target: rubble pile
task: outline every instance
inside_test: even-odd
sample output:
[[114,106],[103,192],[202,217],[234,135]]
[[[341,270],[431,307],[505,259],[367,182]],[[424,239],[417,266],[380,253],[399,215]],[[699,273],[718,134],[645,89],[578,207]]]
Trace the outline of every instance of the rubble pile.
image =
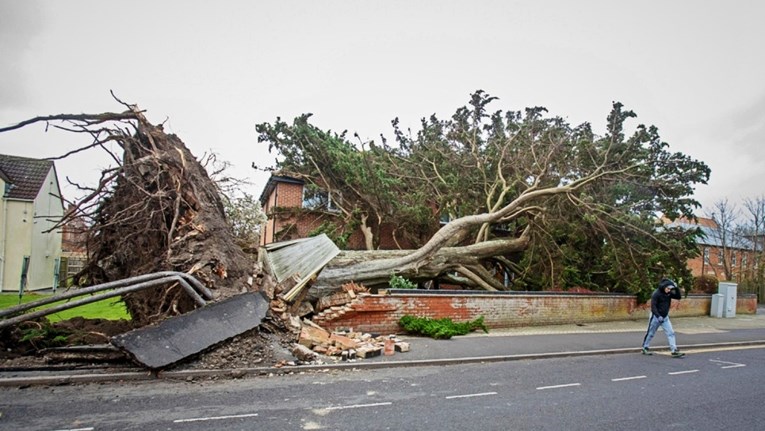
[[293,292],[299,277],[293,277],[264,291],[271,297],[271,312],[279,316],[286,326],[297,334],[297,341],[292,350],[293,355],[299,362],[310,363],[321,362],[321,355],[349,361],[384,355],[392,355],[396,352],[409,352],[409,344],[397,338],[395,334],[385,335],[355,332],[352,328],[328,331],[306,317],[314,314],[343,313],[347,311],[350,305],[361,295],[369,295],[369,291],[366,287],[352,282],[343,285],[341,290],[331,295],[321,297],[314,305],[304,299],[307,287],[295,295],[296,301],[291,304],[285,299],[285,292]]
[[335,357],[346,360],[364,359],[382,355],[392,355],[396,352],[409,352],[409,344],[397,338],[395,334],[385,336],[354,332],[352,328],[344,330],[330,332],[308,320],[304,320],[297,346],[293,350],[293,355],[301,361],[313,361],[317,360],[317,354]]

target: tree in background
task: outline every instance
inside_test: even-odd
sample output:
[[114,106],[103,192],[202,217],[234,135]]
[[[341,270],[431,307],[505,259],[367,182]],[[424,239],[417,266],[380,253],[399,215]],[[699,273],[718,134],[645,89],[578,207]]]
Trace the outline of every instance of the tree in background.
[[[614,102],[604,136],[596,136],[588,122],[574,128],[560,117],[548,117],[541,106],[520,111],[489,111],[489,105],[497,99],[479,90],[446,121],[433,115],[421,121],[419,132],[400,129],[398,118],[393,121],[395,141],[350,143],[344,133],[322,132],[308,122],[310,114],[296,118],[292,125],[282,122],[258,124],[259,139],[279,154],[277,169],[330,191],[347,222],[354,220],[367,236],[367,252],[345,252],[321,272],[316,287],[332,289],[349,280],[374,285],[387,283],[392,273],[418,281],[436,279],[489,290],[585,287],[630,292],[650,292],[657,278],[667,275],[690,280],[685,261],[697,251],[693,240],[695,232],[657,228],[656,215],[691,218],[699,204],[691,198],[694,185],[708,181],[709,167],[680,153],[671,153],[655,127],[638,126],[631,136],[624,135],[625,122],[636,115]],[[417,246],[418,250],[378,251],[380,229],[385,223],[395,227],[394,235]],[[439,229],[438,219],[449,221]]]
[[748,242],[744,237],[742,226],[738,225],[738,220],[740,216],[740,212],[736,205],[729,203],[728,198],[715,202],[714,207],[707,215],[716,225],[711,231],[711,235],[718,245],[718,261],[722,267],[722,274],[718,274],[716,266],[711,266],[715,273],[718,279],[731,280],[737,280],[740,271],[735,270],[741,262],[737,252],[740,250],[746,250],[750,249]]
[[747,238],[750,239],[751,258],[745,266],[744,279],[750,281],[756,288],[765,285],[765,269],[763,266],[765,262],[763,254],[763,247],[765,247],[765,242],[763,238],[765,234],[765,197],[761,196],[754,199],[745,198],[744,205],[747,211],[746,220],[743,229]]

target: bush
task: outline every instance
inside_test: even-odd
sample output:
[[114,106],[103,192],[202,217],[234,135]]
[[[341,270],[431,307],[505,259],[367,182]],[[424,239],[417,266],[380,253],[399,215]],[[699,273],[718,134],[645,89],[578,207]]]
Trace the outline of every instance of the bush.
[[718,291],[718,285],[719,283],[716,277],[708,275],[702,275],[694,278],[693,283],[693,290],[694,292],[710,294],[716,294]]
[[464,335],[477,329],[481,329],[485,332],[489,332],[484,323],[484,318],[482,315],[472,322],[454,323],[450,318],[435,319],[406,315],[399,320],[399,324],[409,333],[417,335],[421,335],[428,336],[435,339],[449,339],[453,336],[458,335]]
[[403,277],[395,275],[391,275],[391,277],[389,281],[389,285],[391,289],[416,289],[417,285],[409,280]]

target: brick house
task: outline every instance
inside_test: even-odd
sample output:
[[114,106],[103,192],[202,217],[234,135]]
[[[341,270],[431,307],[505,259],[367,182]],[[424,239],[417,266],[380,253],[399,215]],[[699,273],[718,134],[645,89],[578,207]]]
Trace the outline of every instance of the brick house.
[[[343,214],[333,205],[332,196],[325,191],[319,190],[312,190],[302,180],[287,176],[271,175],[259,198],[262,208],[267,217],[267,222],[261,227],[260,246],[275,242],[303,238],[310,236],[324,225],[331,223],[339,227],[338,234],[346,233],[346,227],[343,222]],[[380,243],[379,248],[383,250],[412,248],[412,244],[402,241],[396,241],[393,234],[394,226],[383,224],[380,229],[379,239]],[[359,228],[350,234],[345,248],[351,250],[365,250],[364,236]]]
[[[668,226],[678,226],[686,228],[700,228],[703,235],[696,240],[700,252],[699,256],[688,261],[688,267],[694,276],[708,275],[716,278],[720,281],[740,281],[743,274],[753,269],[756,263],[754,257],[754,245],[751,240],[731,232],[723,232],[712,219],[699,217],[696,223],[683,219],[667,223]],[[725,261],[730,265],[730,271],[733,275],[732,280],[728,280],[724,268]]]

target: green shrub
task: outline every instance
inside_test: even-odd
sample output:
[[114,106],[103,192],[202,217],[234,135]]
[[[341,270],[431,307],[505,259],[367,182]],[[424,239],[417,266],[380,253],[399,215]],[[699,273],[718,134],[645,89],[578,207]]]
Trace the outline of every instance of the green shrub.
[[389,285],[391,289],[416,289],[417,285],[411,281],[401,276],[392,275],[389,281]]
[[693,290],[694,292],[710,294],[716,294],[718,291],[718,285],[719,283],[716,277],[709,275],[702,275],[694,278],[693,283]]
[[70,333],[67,331],[56,328],[46,321],[42,323],[35,323],[36,326],[22,330],[21,342],[29,342],[35,349],[39,350],[43,348],[57,347],[62,346],[67,344]]
[[464,335],[477,329],[481,329],[485,332],[489,332],[484,323],[484,317],[480,316],[475,320],[470,322],[456,323],[449,318],[435,319],[405,315],[399,320],[399,324],[409,333],[417,335],[422,335],[437,339],[448,339],[456,335]]

